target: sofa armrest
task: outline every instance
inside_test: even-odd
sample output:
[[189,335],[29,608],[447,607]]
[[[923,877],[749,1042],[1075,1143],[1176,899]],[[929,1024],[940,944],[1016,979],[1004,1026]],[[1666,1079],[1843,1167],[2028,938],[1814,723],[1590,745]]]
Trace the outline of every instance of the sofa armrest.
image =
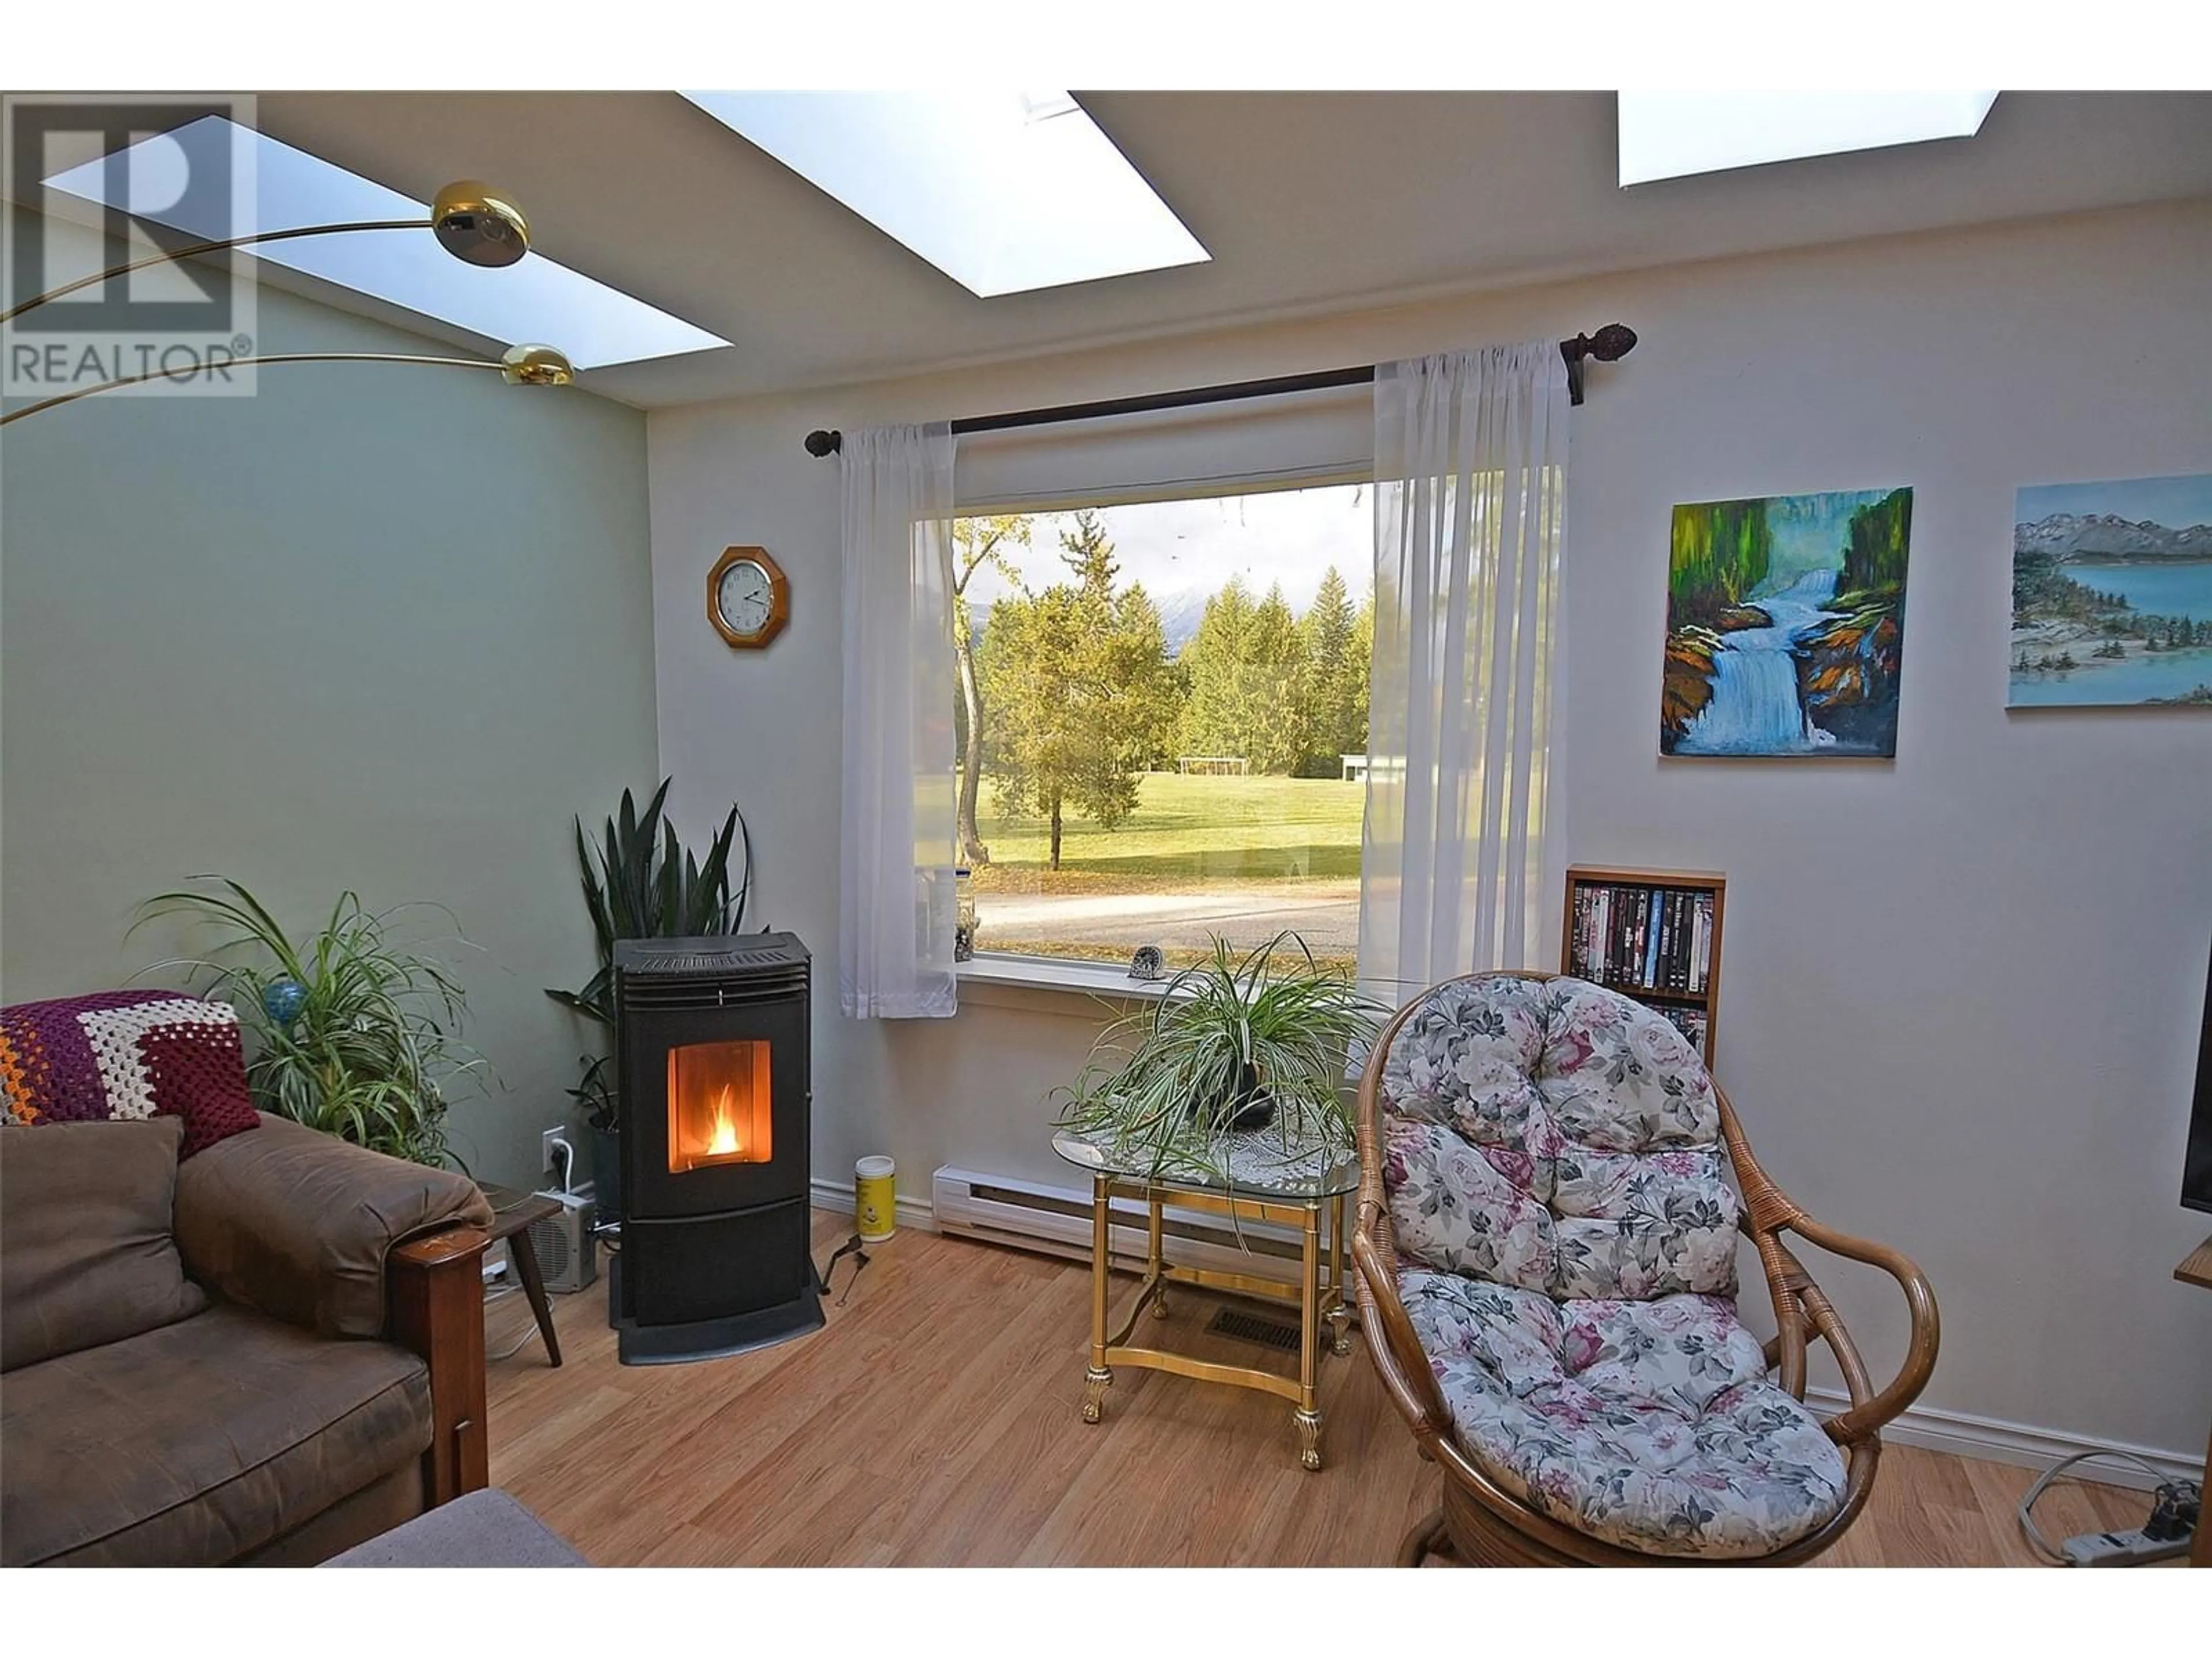
[[480,1261],[489,1237],[476,1227],[451,1227],[400,1244],[391,1256],[391,1310],[393,1339],[422,1357],[431,1389],[433,1438],[423,1456],[424,1504],[433,1508],[489,1485],[487,1381]]
[[368,1151],[286,1119],[263,1113],[258,1128],[225,1139],[180,1164],[173,1216],[177,1244],[191,1276],[220,1294],[328,1337],[374,1338],[389,1334],[386,1261],[397,1245],[448,1228],[483,1229],[493,1221],[490,1206],[473,1182],[454,1172],[434,1170]]

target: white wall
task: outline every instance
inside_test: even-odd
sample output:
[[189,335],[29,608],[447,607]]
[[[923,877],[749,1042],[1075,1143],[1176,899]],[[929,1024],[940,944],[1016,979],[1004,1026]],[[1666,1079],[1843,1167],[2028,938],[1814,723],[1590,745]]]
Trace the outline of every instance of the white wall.
[[[1917,1255],[1943,1303],[1945,1349],[1926,1403],[2075,1434],[2187,1450],[2203,1443],[2212,1307],[2169,1275],[2204,1227],[2175,1202],[2212,915],[2212,717],[2191,713],[2005,713],[2012,489],[2021,483],[2212,470],[2212,208],[2199,203],[1695,265],[878,386],[654,413],[649,435],[660,746],[688,829],[735,797],[752,817],[764,918],[799,930],[817,951],[817,986],[835,986],[839,705],[837,468],[801,451],[807,428],[949,416],[1307,369],[1628,321],[1643,337],[1631,361],[1597,369],[1574,430],[1557,806],[1567,857],[1723,869],[1731,880],[1718,1064],[1765,1164],[1815,1214]],[[1661,762],[1656,738],[1668,507],[1681,501],[1907,483],[1917,489],[1899,758],[1878,762]],[[856,1024],[825,1006],[817,1017],[817,1168],[836,1175],[864,1151],[895,1153],[903,1193],[921,1196],[939,1163],[1067,1181],[1048,1150],[1046,1092],[1077,1069],[1097,1023],[1081,1001],[1020,994],[940,1023]],[[766,653],[731,653],[703,617],[704,573],[728,542],[765,543],[792,575],[792,629]],[[1872,1333],[1877,1364],[1897,1351],[1884,1284],[1839,1267],[1830,1282]]]
[[[206,871],[241,879],[298,935],[313,930],[348,888],[374,909],[416,900],[444,904],[478,951],[444,950],[470,995],[466,1036],[491,1067],[484,1091],[459,1087],[449,1123],[454,1148],[481,1177],[536,1184],[541,1128],[565,1121],[585,1032],[542,989],[583,983],[596,956],[577,881],[572,817],[605,815],[623,789],[655,782],[644,418],[586,392],[510,389],[493,375],[339,363],[266,370],[252,398],[101,397],[9,426],[0,444],[0,553],[4,553],[4,860],[0,860],[5,997],[18,1001],[114,988],[163,956],[207,949],[210,938],[161,924],[125,939],[139,902]],[[258,329],[263,349],[450,353],[452,348],[264,287]]]

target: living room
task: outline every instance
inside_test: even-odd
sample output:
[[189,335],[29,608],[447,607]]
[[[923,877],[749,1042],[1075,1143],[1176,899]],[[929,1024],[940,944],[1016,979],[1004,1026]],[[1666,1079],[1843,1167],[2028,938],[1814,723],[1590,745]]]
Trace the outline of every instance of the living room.
[[[1950,39],[1938,76],[2116,89],[1863,94],[1890,127],[1844,137],[1842,88],[1708,93],[1388,89],[1387,67],[1311,60],[1194,57],[1199,90],[950,94],[651,90],[680,80],[775,87],[761,63],[624,60],[614,90],[427,90],[398,58],[347,67],[355,91],[9,94],[7,395],[0,409],[0,1067],[9,1091],[0,1534],[8,1563],[763,1567],[1807,1564],[1876,1568],[2198,1562],[2212,1328],[2207,951],[2211,940],[2212,94],[2124,88],[2142,36],[2124,8],[2094,46],[2011,66]],[[1922,1576],[1864,1574],[1866,1629],[1933,1595],[1990,1620],[2172,1630],[2177,1591],[1929,1591]],[[881,78],[826,71],[788,21],[785,87],[1147,81],[1071,38],[1027,65],[922,57]],[[122,84],[335,84],[304,44],[258,65],[135,64]],[[185,358],[121,355],[215,295],[230,309]],[[988,155],[1032,143],[1097,173],[1049,193]],[[313,1387],[246,1380],[237,1342]],[[222,1373],[243,1404],[150,1379]]]

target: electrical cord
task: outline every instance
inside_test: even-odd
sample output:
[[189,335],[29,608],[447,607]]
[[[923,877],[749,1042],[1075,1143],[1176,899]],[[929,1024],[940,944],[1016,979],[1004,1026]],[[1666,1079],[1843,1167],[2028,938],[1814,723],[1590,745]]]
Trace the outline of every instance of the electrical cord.
[[[512,1358],[539,1335],[533,1309],[531,1320],[518,1339],[502,1351],[486,1353],[487,1364]],[[497,1285],[487,1289],[484,1297],[484,1305],[488,1310],[495,1304],[523,1295],[520,1287],[514,1285]]]
[[[573,1170],[575,1154],[573,1146],[563,1137],[556,1137],[550,1143],[549,1151],[556,1160],[561,1192],[564,1196],[573,1194]],[[539,1335],[533,1310],[532,1322],[514,1342],[499,1352],[487,1354],[487,1364],[512,1358]],[[501,1285],[486,1291],[485,1306],[520,1293],[514,1285]]]
[[2032,1508],[2060,1474],[2078,1464],[2100,1459],[2124,1460],[2149,1473],[2157,1482],[2152,1525],[2144,1529],[2153,1538],[2169,1538],[2185,1534],[2193,1522],[2181,1519],[2199,1506],[2191,1495],[2197,1491],[2196,1482],[2168,1480],[2160,1468],[2138,1455],[2124,1451],[2094,1450],[2070,1455],[2051,1467],[2028,1488],[2017,1507],[2017,1519],[2031,1547],[2053,1565],[2072,1565],[2068,1555],[2051,1544],[2033,1521]]
[[[486,1363],[495,1363],[513,1358],[538,1335],[533,1309],[531,1322],[518,1340],[501,1352],[486,1353]],[[483,1305],[487,1310],[495,1304],[521,1296],[523,1292],[516,1283],[495,1283],[487,1285],[483,1297]],[[510,1260],[509,1273],[513,1271]]]
[[533,1316],[532,1322],[523,1333],[521,1336],[503,1351],[486,1356],[488,1364],[512,1358],[539,1335]]

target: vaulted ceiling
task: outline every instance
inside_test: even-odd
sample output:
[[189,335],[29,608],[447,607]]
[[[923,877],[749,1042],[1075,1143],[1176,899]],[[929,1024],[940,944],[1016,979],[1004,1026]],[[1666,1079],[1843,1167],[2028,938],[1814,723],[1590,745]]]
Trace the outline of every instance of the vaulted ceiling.
[[457,176],[495,179],[526,204],[542,251],[730,339],[731,349],[593,372],[586,385],[643,407],[840,382],[1267,317],[1866,236],[2212,193],[2212,94],[2005,94],[1976,138],[1803,161],[1621,189],[1615,184],[1615,104],[1611,94],[1078,93],[1079,99],[1212,253],[1212,263],[983,301],[672,93],[264,94],[259,124],[274,136],[422,198]]

